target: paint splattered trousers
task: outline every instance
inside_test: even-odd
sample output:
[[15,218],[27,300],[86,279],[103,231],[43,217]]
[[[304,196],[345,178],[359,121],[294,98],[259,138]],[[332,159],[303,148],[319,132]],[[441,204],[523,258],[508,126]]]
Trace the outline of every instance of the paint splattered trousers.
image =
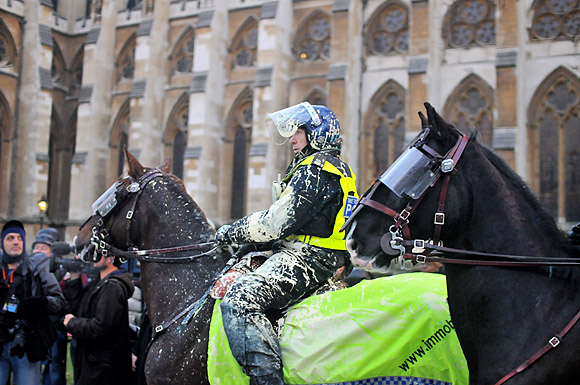
[[222,312],[224,327],[232,352],[244,371],[256,384],[260,383],[259,378],[268,378],[281,375],[282,363],[278,337],[265,313],[270,310],[286,309],[298,301],[310,295],[331,278],[335,271],[345,263],[346,252],[323,249],[295,241],[283,241],[270,258],[254,272],[240,277],[229,288],[220,306]]

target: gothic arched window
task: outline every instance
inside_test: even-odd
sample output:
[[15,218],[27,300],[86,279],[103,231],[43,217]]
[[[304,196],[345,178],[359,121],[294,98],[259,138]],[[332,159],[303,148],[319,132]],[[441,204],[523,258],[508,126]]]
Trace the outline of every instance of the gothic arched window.
[[326,98],[327,100],[325,93],[321,90],[317,88],[313,88],[307,95],[304,99],[304,100],[309,102],[312,105],[326,105]]
[[407,7],[394,2],[390,2],[371,17],[366,37],[366,45],[368,50],[371,55],[384,55],[406,53],[409,47],[409,19]]
[[117,81],[126,80],[132,80],[134,77],[135,63],[135,59],[136,39],[134,34],[125,44],[118,56],[117,65]]
[[1,19],[0,21],[0,67],[6,67],[13,66],[15,63],[17,53],[15,44],[9,30],[5,24]]
[[539,175],[539,181],[536,181],[536,189],[543,204],[554,217],[575,223],[580,221],[580,169],[578,165],[580,161],[580,129],[580,113],[579,109],[580,99],[580,79],[566,69],[559,68],[546,78],[537,90],[530,106],[529,121],[531,122],[530,129],[530,137],[531,151],[529,155],[533,165],[534,175]]
[[235,114],[235,125],[233,139],[233,154],[232,177],[231,206],[230,215],[232,219],[236,219],[240,218],[244,215],[245,211],[248,160],[249,156],[249,145],[251,140],[252,110],[253,106],[251,101],[247,101],[238,108]]
[[575,0],[537,0],[533,7],[534,11],[534,15],[530,32],[532,40],[554,40],[577,39],[580,34],[580,3]]
[[185,153],[187,146],[188,127],[189,107],[189,98],[188,94],[183,94],[176,103],[169,117],[167,124],[164,142],[169,147],[166,155],[171,155],[173,159],[173,174],[177,176],[181,179],[184,177]]
[[257,21],[253,18],[250,18],[240,27],[234,38],[230,49],[232,57],[232,68],[241,68],[252,67],[256,65],[257,55],[258,25]]
[[447,48],[452,48],[476,46],[482,46],[495,44],[496,38],[495,13],[495,3],[490,0],[458,0],[450,8],[445,17],[443,25],[443,38]]
[[115,173],[114,177],[117,177],[122,174],[125,166],[125,157],[124,148],[128,146],[131,122],[131,113],[129,100],[126,100],[119,110],[114,121],[110,139],[111,155],[111,172]]
[[449,121],[457,127],[462,133],[469,134],[475,127],[480,133],[482,138],[482,142],[491,147],[493,143],[493,90],[482,79],[475,75],[470,75],[459,84],[449,98],[444,111],[445,116],[449,116]]
[[316,12],[310,16],[301,24],[297,30],[296,37],[294,43],[294,50],[297,56],[297,60],[303,62],[324,61],[328,61],[330,57],[330,48],[331,30],[330,17],[326,14],[322,12]]
[[173,74],[180,73],[191,73],[193,70],[193,64],[195,40],[194,28],[188,28],[188,30],[184,32],[182,36],[179,40],[173,52],[172,57]]
[[378,90],[372,98],[361,137],[361,171],[361,184],[369,184],[386,170],[402,152],[405,142],[406,123],[405,118],[406,107],[405,102],[406,95],[404,89],[394,81],[390,80]]

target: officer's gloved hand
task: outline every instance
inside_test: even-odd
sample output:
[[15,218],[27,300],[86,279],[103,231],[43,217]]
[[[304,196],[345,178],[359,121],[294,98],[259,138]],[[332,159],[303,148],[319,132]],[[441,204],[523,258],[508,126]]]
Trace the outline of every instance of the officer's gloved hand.
[[217,231],[214,239],[215,243],[219,246],[227,246],[231,244],[231,239],[228,233],[228,231],[231,226],[229,225],[222,225]]
[[576,245],[580,245],[580,223],[575,224],[572,228],[568,233],[568,237],[572,243]]

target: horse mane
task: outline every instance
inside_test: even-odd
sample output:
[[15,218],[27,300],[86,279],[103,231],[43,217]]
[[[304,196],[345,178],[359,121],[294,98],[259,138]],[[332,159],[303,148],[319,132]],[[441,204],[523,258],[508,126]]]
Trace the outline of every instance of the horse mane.
[[494,151],[478,140],[478,130],[474,129],[470,136],[470,141],[476,142],[482,153],[503,177],[507,185],[513,191],[517,193],[530,209],[538,220],[538,223],[543,233],[549,238],[557,242],[568,255],[580,255],[580,249],[572,245],[567,239],[564,233],[558,227],[553,217],[548,212],[524,180],[513,169],[507,162]]

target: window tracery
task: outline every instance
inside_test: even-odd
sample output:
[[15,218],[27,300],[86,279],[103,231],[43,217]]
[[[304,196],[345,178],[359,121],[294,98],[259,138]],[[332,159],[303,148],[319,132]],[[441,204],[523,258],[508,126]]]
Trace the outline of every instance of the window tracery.
[[14,42],[10,33],[4,22],[0,20],[0,67],[7,67],[12,66],[16,63],[14,63],[16,55],[16,48]]
[[191,27],[184,35],[180,40],[172,56],[173,58],[173,74],[184,73],[191,73],[193,70],[193,62],[194,56],[195,38],[194,31]]
[[238,107],[234,117],[235,125],[233,135],[233,154],[231,207],[230,214],[232,219],[240,218],[244,215],[245,209],[248,159],[249,153],[249,145],[251,138],[251,131],[253,115],[253,105],[251,101],[246,101]]
[[331,36],[330,17],[322,12],[317,12],[308,19],[298,30],[294,45],[297,58],[300,62],[328,61],[330,57],[330,42]]
[[367,122],[361,137],[361,171],[361,183],[369,184],[386,170],[402,152],[405,142],[406,121],[405,116],[406,107],[405,102],[405,92],[402,87],[393,81],[388,81],[373,97],[370,104],[371,108],[368,112]]
[[453,48],[490,45],[495,44],[496,38],[495,15],[495,4],[490,0],[461,0],[454,3],[448,11],[444,21],[443,36],[447,48]]
[[577,145],[580,141],[580,112],[578,107],[580,100],[580,79],[563,69],[559,69],[549,76],[539,88],[530,106],[531,136],[531,143],[535,144],[533,151],[537,154],[534,167],[539,177],[538,186],[538,194],[543,204],[554,217],[559,217],[574,223],[580,220],[580,171],[577,166],[580,159],[580,150]]
[[493,143],[493,90],[482,79],[474,75],[470,75],[461,82],[449,99],[445,113],[450,117],[449,120],[462,132],[469,135],[475,127],[481,135],[482,142],[491,147]]
[[117,66],[117,81],[127,80],[131,80],[134,78],[135,64],[135,59],[136,39],[134,34],[127,42],[121,51],[118,57]]
[[366,40],[366,45],[371,55],[385,55],[405,53],[408,52],[409,44],[409,22],[408,9],[405,7],[396,3],[391,3],[386,6],[371,19],[368,30]]
[[574,39],[580,37],[580,3],[576,0],[539,0],[534,6],[534,15],[530,32],[532,40]]
[[256,19],[251,18],[247,21],[244,24],[239,30],[233,40],[231,48],[232,58],[232,68],[244,68],[256,66],[257,54],[258,26]]
[[189,113],[189,99],[187,94],[184,94],[178,101],[169,119],[169,122],[166,131],[166,140],[171,147],[173,163],[173,173],[181,179],[183,179],[184,173],[184,169],[185,153],[187,146],[188,119]]

